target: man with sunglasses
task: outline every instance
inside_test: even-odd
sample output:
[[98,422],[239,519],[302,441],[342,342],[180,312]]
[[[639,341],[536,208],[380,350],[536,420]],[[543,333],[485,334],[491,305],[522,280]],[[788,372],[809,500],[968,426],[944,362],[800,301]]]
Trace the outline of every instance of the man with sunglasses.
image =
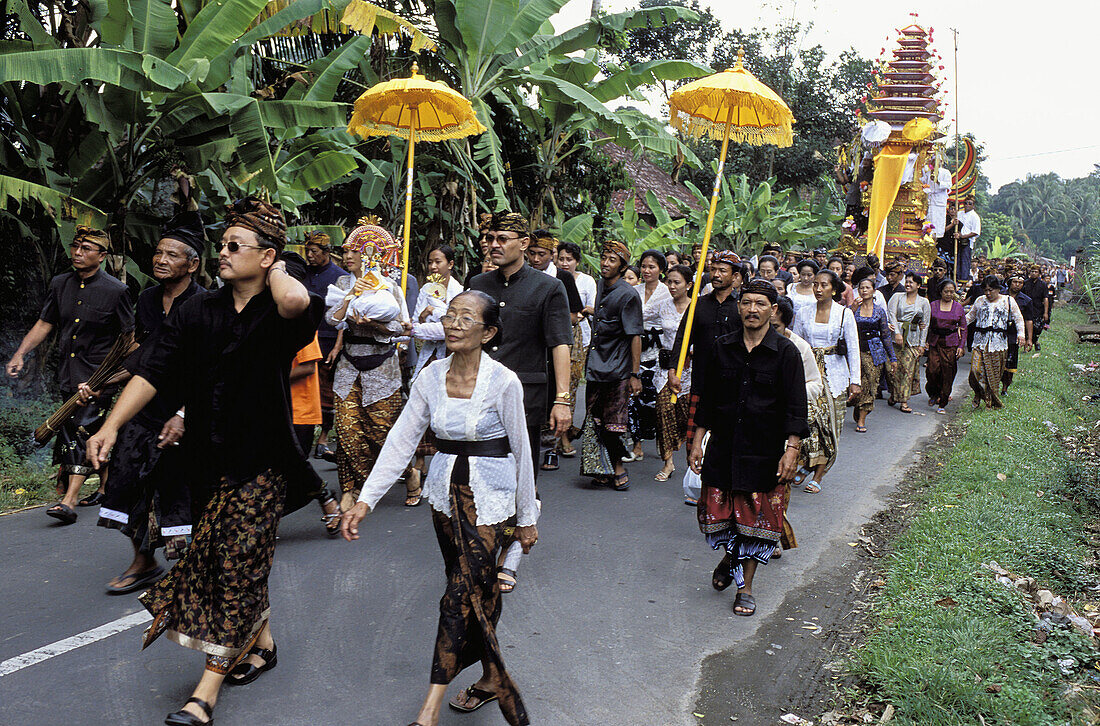
[[[72,270],[52,278],[39,319],[27,334],[6,366],[7,375],[15,379],[24,371],[26,356],[57,330],[59,338],[58,382],[62,399],[66,400],[75,394],[102,362],[121,333],[134,329],[134,313],[126,285],[100,268],[110,250],[110,238],[105,232],[79,225],[70,246]],[[100,491],[78,501],[80,488],[92,470],[85,457],[85,444],[88,436],[98,430],[105,413],[101,402],[109,400],[110,396],[92,397],[56,434],[53,462],[58,465],[57,486],[60,501],[45,512],[65,525],[77,521],[76,506],[95,506],[101,501],[105,472],[101,472]]]

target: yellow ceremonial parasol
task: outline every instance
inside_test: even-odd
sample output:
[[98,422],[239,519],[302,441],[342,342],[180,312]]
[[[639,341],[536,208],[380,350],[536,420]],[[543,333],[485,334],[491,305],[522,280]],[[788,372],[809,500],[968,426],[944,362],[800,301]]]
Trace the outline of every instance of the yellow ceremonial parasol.
[[669,99],[672,126],[684,133],[697,138],[705,135],[722,141],[719,162],[689,307],[684,339],[679,353],[676,374],[680,378],[685,363],[699,290],[715,216],[720,187],[730,140],[755,145],[773,144],[779,147],[789,147],[793,141],[793,115],[786,103],[773,91],[753,76],[743,65],[743,51],[739,50],[735,67],[692,82],[674,91]]
[[443,83],[430,81],[418,73],[418,66],[414,63],[411,77],[379,83],[364,92],[355,102],[353,114],[347,129],[349,133],[366,138],[374,136],[395,136],[409,140],[408,155],[401,286],[404,295],[407,281],[411,222],[413,168],[415,143],[420,140],[437,141],[460,138],[481,133],[487,130],[477,119],[469,100]]

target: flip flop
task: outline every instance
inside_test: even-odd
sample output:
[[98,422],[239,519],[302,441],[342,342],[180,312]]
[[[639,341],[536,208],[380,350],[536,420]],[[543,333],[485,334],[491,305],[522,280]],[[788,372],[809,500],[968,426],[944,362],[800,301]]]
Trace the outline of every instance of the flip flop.
[[558,450],[559,455],[566,458],[572,458],[576,456],[576,447],[568,450],[562,449]]
[[128,594],[143,589],[159,580],[164,575],[164,569],[158,565],[152,569],[139,573],[133,573],[126,575],[120,575],[118,579],[129,578],[133,579],[130,584],[122,586],[107,586],[106,591],[108,595],[119,595]]
[[493,693],[479,689],[472,685],[463,691],[466,697],[467,704],[471,698],[478,699],[476,705],[470,706],[457,704],[454,700],[459,697],[457,696],[448,702],[449,707],[454,710],[463,713],[472,713],[488,703],[498,700],[498,696]]
[[[752,595],[738,593],[733,604],[735,615],[747,617],[751,616],[755,614],[756,604]],[[749,609],[749,612],[737,612],[738,607]]]
[[76,522],[78,518],[78,514],[69,506],[60,502],[50,507],[46,512],[47,516],[57,519],[66,525],[70,525]]
[[98,491],[98,490],[88,495],[78,501],[77,506],[84,507],[100,505],[104,497],[102,492]]
[[518,577],[516,571],[508,568],[499,567],[497,576],[501,593],[504,594],[512,592],[518,584]]
[[733,583],[734,578],[730,571],[730,559],[728,553],[720,562],[713,572],[712,577],[712,587],[717,591],[721,592],[728,588]]
[[612,481],[611,487],[616,491],[624,492],[630,489],[630,484],[628,475],[625,471],[622,475],[616,475]]
[[865,433],[867,432],[867,428],[865,426],[861,426],[857,425],[854,430],[858,433]]

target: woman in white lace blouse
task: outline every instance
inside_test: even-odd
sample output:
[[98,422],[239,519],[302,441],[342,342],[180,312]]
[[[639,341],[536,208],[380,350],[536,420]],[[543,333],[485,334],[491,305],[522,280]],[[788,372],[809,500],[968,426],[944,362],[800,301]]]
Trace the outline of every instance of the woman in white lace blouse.
[[989,408],[997,409],[1003,407],[999,392],[1007,354],[1009,322],[1014,321],[1018,332],[1018,342],[1021,347],[1025,345],[1025,323],[1018,304],[1011,296],[1001,294],[1001,281],[996,275],[989,275],[982,280],[982,288],[985,294],[977,299],[967,314],[967,322],[975,324],[969,382],[974,392],[973,406],[978,409],[984,399]]
[[482,292],[470,291],[454,297],[441,321],[446,331],[447,358],[428,364],[414,381],[407,404],[387,440],[355,506],[345,513],[340,531],[348,541],[358,539],[358,525],[403,472],[429,425],[436,436],[436,449],[424,484],[447,573],[447,587],[440,605],[440,617],[428,694],[414,723],[424,726],[436,726],[447,685],[464,669],[481,660],[485,669],[481,679],[454,698],[450,706],[468,712],[497,699],[508,724],[528,724],[528,717],[519,693],[504,667],[495,630],[502,606],[495,564],[501,552],[512,543],[504,525],[514,517],[514,535],[526,553],[537,540],[538,505],[535,494],[534,474],[524,413],[522,386],[514,373],[481,350],[501,332],[497,301]]

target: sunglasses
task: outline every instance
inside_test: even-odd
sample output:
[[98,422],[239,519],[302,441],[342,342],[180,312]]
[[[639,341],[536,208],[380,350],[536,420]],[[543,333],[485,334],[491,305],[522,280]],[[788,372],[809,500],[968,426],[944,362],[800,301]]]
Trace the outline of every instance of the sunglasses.
[[242,244],[235,241],[230,241],[228,242],[219,242],[217,245],[217,249],[219,253],[224,249],[226,249],[232,254],[238,253],[241,248],[265,249],[274,249],[260,245],[256,245]]

